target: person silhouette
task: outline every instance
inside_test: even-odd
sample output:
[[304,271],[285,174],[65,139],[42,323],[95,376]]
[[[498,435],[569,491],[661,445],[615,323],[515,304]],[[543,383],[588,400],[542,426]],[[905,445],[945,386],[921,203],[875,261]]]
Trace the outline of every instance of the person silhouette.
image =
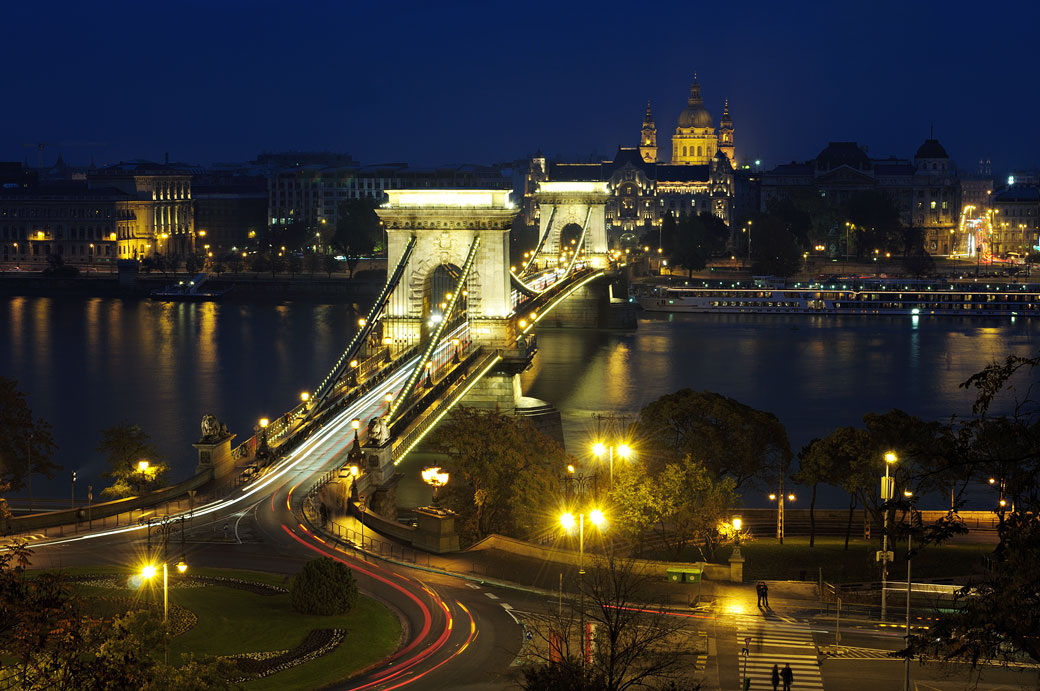
[[771,678],[772,683],[773,691],[777,691],[780,683],[780,674],[778,665],[774,664],[772,671]]
[[783,683],[783,691],[791,691],[791,688],[793,680],[793,672],[790,667],[790,663],[786,663],[784,668],[780,672]]

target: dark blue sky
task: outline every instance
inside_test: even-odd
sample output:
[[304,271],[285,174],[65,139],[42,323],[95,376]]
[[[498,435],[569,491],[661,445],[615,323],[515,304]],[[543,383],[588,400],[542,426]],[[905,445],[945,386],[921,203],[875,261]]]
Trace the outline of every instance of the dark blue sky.
[[[962,169],[974,172],[980,156],[990,155],[997,171],[1039,164],[1040,128],[1035,127],[1040,100],[1034,37],[1040,13],[1036,3],[897,2],[817,3],[775,2],[590,3],[292,2],[190,0],[173,2],[6,2],[0,12],[3,101],[0,107],[0,160],[37,160],[29,142],[67,143],[45,151],[45,163],[61,151],[70,162],[86,162],[92,152],[99,164],[135,157],[201,162],[245,160],[264,150],[324,150],[349,152],[363,162],[401,161],[419,164],[504,161],[539,150],[571,156],[611,155],[619,144],[635,146],[646,100],[652,100],[663,150],[687,96],[692,72],[698,72],[707,106],[717,122],[724,96],[730,99],[739,158],[760,157],[766,165],[812,157],[830,140],[857,140],[877,156],[911,156],[934,122],[936,135]],[[102,147],[70,147],[75,142],[107,143]]]

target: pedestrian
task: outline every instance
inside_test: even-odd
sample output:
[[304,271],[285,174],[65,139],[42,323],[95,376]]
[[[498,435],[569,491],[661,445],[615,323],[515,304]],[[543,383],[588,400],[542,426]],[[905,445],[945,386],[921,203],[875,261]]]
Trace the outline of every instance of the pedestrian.
[[772,683],[773,691],[777,691],[780,683],[780,673],[778,665],[774,664],[772,671],[771,679]]
[[783,691],[791,691],[791,688],[793,680],[793,672],[790,667],[790,663],[786,663],[784,668],[781,672],[781,676],[783,681]]
[[765,608],[768,609],[770,608],[768,600],[768,587],[766,583],[762,580],[762,602]]
[[758,581],[756,585],[756,589],[758,600],[757,604],[758,608],[762,609],[764,597],[765,597],[764,592],[765,585],[763,581]]

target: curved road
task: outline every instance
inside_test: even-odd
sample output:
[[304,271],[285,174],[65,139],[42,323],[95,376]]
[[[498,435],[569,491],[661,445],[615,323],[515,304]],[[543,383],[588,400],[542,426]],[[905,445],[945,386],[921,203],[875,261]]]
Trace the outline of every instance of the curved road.
[[[385,411],[384,394],[399,392],[412,368],[406,366],[338,415],[263,476],[224,499],[195,508],[191,523],[192,541],[185,545],[185,556],[192,565],[295,573],[306,560],[322,554],[343,562],[353,569],[361,590],[389,605],[398,615],[404,627],[402,646],[389,658],[341,687],[345,689],[388,689],[499,688],[504,684],[503,674],[521,647],[522,629],[510,613],[479,587],[459,579],[388,563],[363,555],[338,549],[300,523],[305,494],[317,476],[341,465],[355,434],[349,422],[355,418],[366,419]],[[75,565],[122,564],[141,562],[145,557],[145,530],[141,527],[128,526],[33,543],[35,567],[56,568]],[[171,555],[181,550],[176,526],[170,536]],[[238,537],[242,532],[258,536],[260,542],[241,542]],[[199,533],[205,534],[210,525],[210,542],[199,542]],[[440,348],[441,353],[451,347],[450,335]],[[233,534],[235,543],[215,540]]]

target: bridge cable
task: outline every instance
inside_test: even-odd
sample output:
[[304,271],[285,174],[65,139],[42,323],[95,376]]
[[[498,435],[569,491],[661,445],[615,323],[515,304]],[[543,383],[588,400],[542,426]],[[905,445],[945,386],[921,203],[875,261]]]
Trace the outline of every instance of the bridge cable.
[[312,394],[310,399],[318,401],[313,410],[320,410],[342,374],[344,367],[348,365],[357,351],[371,332],[380,314],[385,307],[402,276],[417,242],[417,236],[412,235],[406,246],[394,272],[390,276],[369,312],[364,324],[355,335],[330,372]]
[[551,235],[551,230],[557,208],[554,204],[552,209],[545,233],[541,236],[537,245],[529,260],[521,267],[520,275],[527,273],[535,258],[541,251],[547,238]]
[[448,316],[453,313],[460,297],[465,288],[465,284],[475,260],[481,236],[475,235],[465,262],[460,273],[457,286],[444,313],[444,317],[437,325],[423,350],[421,358],[409,377],[405,385],[396,397],[386,416],[388,420],[388,426],[394,420],[395,416],[412,393],[421,376],[425,373],[425,368],[437,346],[449,321]]

